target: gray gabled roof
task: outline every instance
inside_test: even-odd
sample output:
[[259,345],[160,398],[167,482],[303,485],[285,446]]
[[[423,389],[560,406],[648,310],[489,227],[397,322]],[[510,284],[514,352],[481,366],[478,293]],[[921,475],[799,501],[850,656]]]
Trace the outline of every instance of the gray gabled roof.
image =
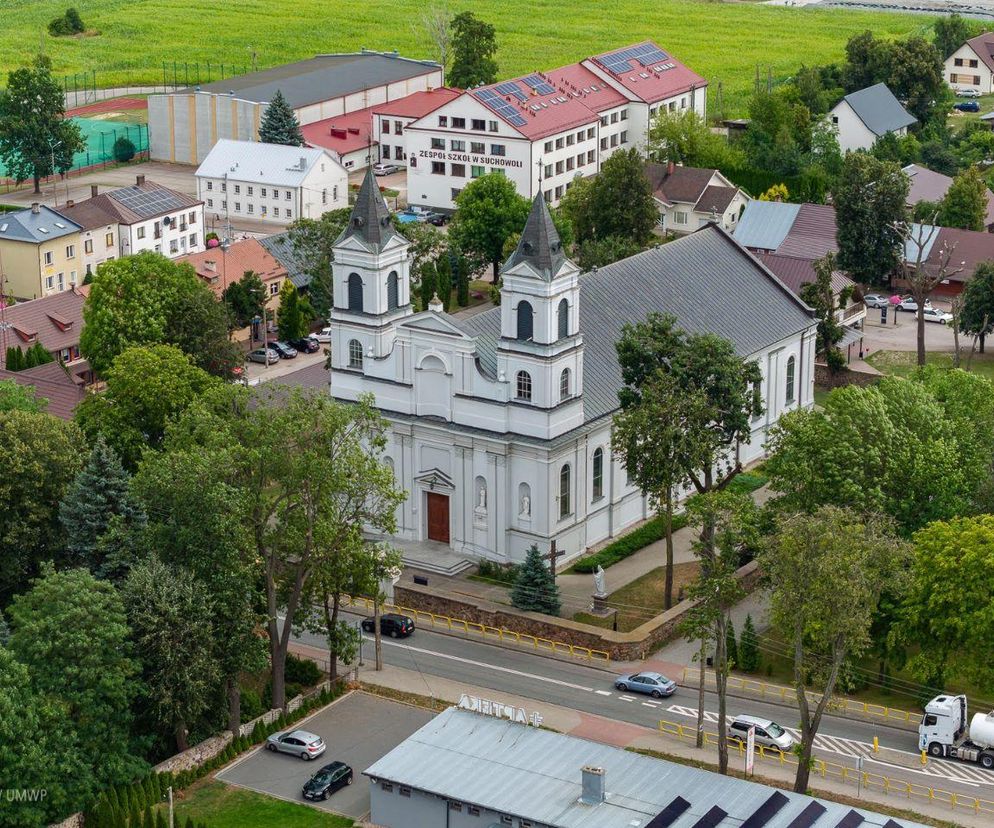
[[844,99],[870,131],[878,136],[917,124],[917,119],[908,112],[883,82],[846,95]]
[[[733,238],[717,225],[709,224],[694,233],[581,276],[579,291],[580,330],[584,341],[583,393],[585,421],[595,420],[618,409],[617,393],[623,385],[615,347],[625,324],[641,322],[652,311],[674,314],[681,328],[690,333],[715,333],[731,341],[740,357],[747,357],[814,325],[813,312]],[[461,329],[476,338],[479,362],[491,373],[496,366],[496,348],[500,335],[500,308],[495,308],[458,322]]]
[[391,238],[402,236],[394,227],[389,209],[384,200],[371,168],[368,168],[362,183],[348,223],[335,243],[336,246],[348,239],[358,239],[370,252],[379,252]]
[[775,251],[784,242],[800,211],[800,204],[756,200],[752,200],[746,206],[734,230],[735,239],[744,246],[753,249]]
[[311,281],[311,274],[306,271],[304,263],[299,256],[291,240],[289,230],[284,232],[259,239],[260,243],[287,272],[289,278],[296,288],[300,289],[308,286]]
[[37,244],[49,240],[77,233],[81,228],[78,224],[45,205],[39,205],[37,214],[31,208],[10,212],[0,213],[0,238],[33,243]]
[[543,280],[552,281],[559,272],[566,260],[561,241],[548,207],[541,191],[535,197],[528,217],[516,248],[501,269],[502,273],[522,264],[526,265]]

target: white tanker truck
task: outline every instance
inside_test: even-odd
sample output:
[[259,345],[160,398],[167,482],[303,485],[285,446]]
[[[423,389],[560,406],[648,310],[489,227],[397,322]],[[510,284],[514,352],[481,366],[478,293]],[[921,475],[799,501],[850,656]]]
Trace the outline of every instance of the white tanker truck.
[[988,769],[994,769],[994,713],[976,713],[968,723],[967,700],[965,695],[949,696],[942,695],[935,698],[926,705],[922,722],[919,727],[919,748],[934,757],[945,757],[977,763]]

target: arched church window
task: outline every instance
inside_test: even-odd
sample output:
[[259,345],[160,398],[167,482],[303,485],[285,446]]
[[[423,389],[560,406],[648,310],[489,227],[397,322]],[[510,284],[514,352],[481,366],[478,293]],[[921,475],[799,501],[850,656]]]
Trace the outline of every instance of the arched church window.
[[533,310],[531,304],[526,301],[522,301],[517,305],[516,312],[516,339],[523,341],[527,341],[533,339]]
[[387,281],[387,302],[388,310],[393,310],[399,308],[399,278],[397,272],[393,271],[389,274]]
[[558,308],[558,338],[561,339],[568,336],[569,328],[569,304],[565,298],[560,301]]
[[363,351],[362,344],[357,340],[354,339],[349,342],[348,348],[349,360],[348,364],[350,369],[356,369],[361,370],[363,367]]
[[355,312],[363,312],[363,286],[361,276],[357,273],[353,273],[348,276],[347,289],[348,310]]
[[530,374],[525,371],[519,371],[516,376],[516,398],[520,400],[529,401],[532,399],[532,380]]

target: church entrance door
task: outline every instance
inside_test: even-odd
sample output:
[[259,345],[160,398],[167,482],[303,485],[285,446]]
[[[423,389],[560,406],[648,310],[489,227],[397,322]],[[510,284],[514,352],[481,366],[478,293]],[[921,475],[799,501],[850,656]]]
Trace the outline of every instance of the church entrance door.
[[427,501],[427,535],[429,540],[448,544],[450,540],[449,496],[445,495],[430,492],[426,493]]

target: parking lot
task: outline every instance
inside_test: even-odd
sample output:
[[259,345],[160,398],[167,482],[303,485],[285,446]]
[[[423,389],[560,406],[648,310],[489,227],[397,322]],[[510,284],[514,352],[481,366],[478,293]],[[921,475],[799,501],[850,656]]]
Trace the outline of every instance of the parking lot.
[[308,762],[287,754],[270,752],[261,747],[243,759],[219,773],[216,778],[226,783],[295,802],[304,802],[301,792],[304,783],[322,766],[333,761],[343,761],[354,769],[353,785],[341,789],[324,802],[309,803],[315,807],[358,819],[366,816],[370,807],[368,780],[361,775],[364,770],[433,718],[431,712],[360,692],[354,692],[295,726],[320,735],[328,746],[321,758]]

